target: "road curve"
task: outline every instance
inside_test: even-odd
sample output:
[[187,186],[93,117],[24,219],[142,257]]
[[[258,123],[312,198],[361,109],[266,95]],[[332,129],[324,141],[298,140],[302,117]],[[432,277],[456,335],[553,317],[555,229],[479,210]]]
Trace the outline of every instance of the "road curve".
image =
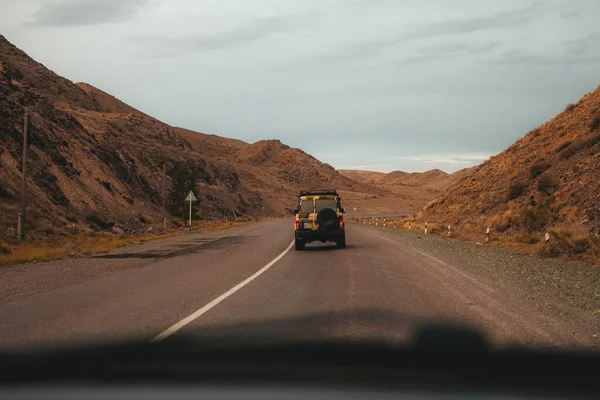
[[[510,290],[441,261],[400,241],[391,239],[380,230],[354,224],[348,227],[348,248],[341,251],[330,245],[315,244],[302,251],[286,250],[293,238],[291,220],[277,220],[258,223],[224,233],[218,238],[187,251],[164,258],[145,257],[143,253],[129,253],[127,258],[140,257],[137,267],[118,270],[86,280],[26,293],[0,300],[0,349],[39,344],[63,345],[128,338],[150,340],[175,325],[174,335],[199,333],[210,327],[299,318],[317,315],[326,317],[306,321],[301,329],[277,331],[266,334],[286,336],[364,337],[405,338],[416,325],[425,321],[445,321],[473,326],[486,332],[491,340],[499,344],[514,343],[590,347],[588,332],[568,330],[569,322],[535,312],[535,306],[517,298]],[[61,272],[59,262],[43,267],[48,279]],[[80,259],[80,268],[85,269],[89,259]],[[217,304],[205,307],[221,297]]]

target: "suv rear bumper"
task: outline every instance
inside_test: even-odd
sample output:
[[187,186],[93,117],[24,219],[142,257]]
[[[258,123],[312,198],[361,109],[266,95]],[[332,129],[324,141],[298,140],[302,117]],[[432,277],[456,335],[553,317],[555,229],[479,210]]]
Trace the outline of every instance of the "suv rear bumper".
[[340,236],[344,235],[345,231],[343,230],[324,231],[324,230],[313,231],[307,230],[305,231],[299,230],[295,232],[295,237],[297,240],[301,240],[308,243],[315,241],[326,241],[335,242]]

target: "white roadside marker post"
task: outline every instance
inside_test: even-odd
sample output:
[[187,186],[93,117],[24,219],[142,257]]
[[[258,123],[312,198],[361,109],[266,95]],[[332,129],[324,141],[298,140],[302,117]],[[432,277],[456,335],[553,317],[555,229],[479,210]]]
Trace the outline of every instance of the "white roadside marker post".
[[428,222],[425,222],[425,229],[424,233],[427,234],[428,232]]
[[488,227],[486,231],[486,243],[489,242],[490,236],[490,228]]
[[451,225],[448,225],[448,228],[447,237],[450,237],[451,233]]
[[546,246],[549,246],[550,242],[550,235],[547,231],[547,233],[545,233],[545,242]]

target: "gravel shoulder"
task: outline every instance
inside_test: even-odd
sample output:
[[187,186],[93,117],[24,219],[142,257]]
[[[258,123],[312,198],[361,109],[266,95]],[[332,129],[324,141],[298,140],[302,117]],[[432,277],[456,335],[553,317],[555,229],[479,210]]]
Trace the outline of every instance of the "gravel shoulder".
[[537,311],[571,321],[575,324],[579,323],[594,327],[596,333],[600,338],[600,267],[582,262],[568,262],[545,258],[504,248],[461,241],[454,239],[404,230],[371,227],[382,231],[385,236],[404,243],[429,254],[444,262],[453,265],[506,289],[514,295],[535,305]]
[[195,251],[201,246],[218,246],[219,240],[225,238],[253,231],[260,225],[269,222],[260,222],[253,224],[219,231],[191,233],[184,235],[150,241],[115,249],[107,253],[87,256],[81,256],[56,261],[20,264],[0,268],[0,304],[12,301],[16,299],[98,278],[120,270],[144,267],[153,262]]

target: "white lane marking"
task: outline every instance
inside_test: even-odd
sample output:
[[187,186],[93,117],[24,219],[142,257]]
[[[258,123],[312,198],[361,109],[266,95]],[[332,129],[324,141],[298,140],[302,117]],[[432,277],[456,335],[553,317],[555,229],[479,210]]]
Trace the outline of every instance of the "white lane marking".
[[283,257],[291,249],[294,244],[293,240],[288,247],[274,259],[258,271],[223,294],[213,300],[190,315],[175,324],[149,341],[152,343],[155,342],[159,342],[174,334],[182,328],[198,318],[213,308],[224,300],[255,279],[266,271]]

